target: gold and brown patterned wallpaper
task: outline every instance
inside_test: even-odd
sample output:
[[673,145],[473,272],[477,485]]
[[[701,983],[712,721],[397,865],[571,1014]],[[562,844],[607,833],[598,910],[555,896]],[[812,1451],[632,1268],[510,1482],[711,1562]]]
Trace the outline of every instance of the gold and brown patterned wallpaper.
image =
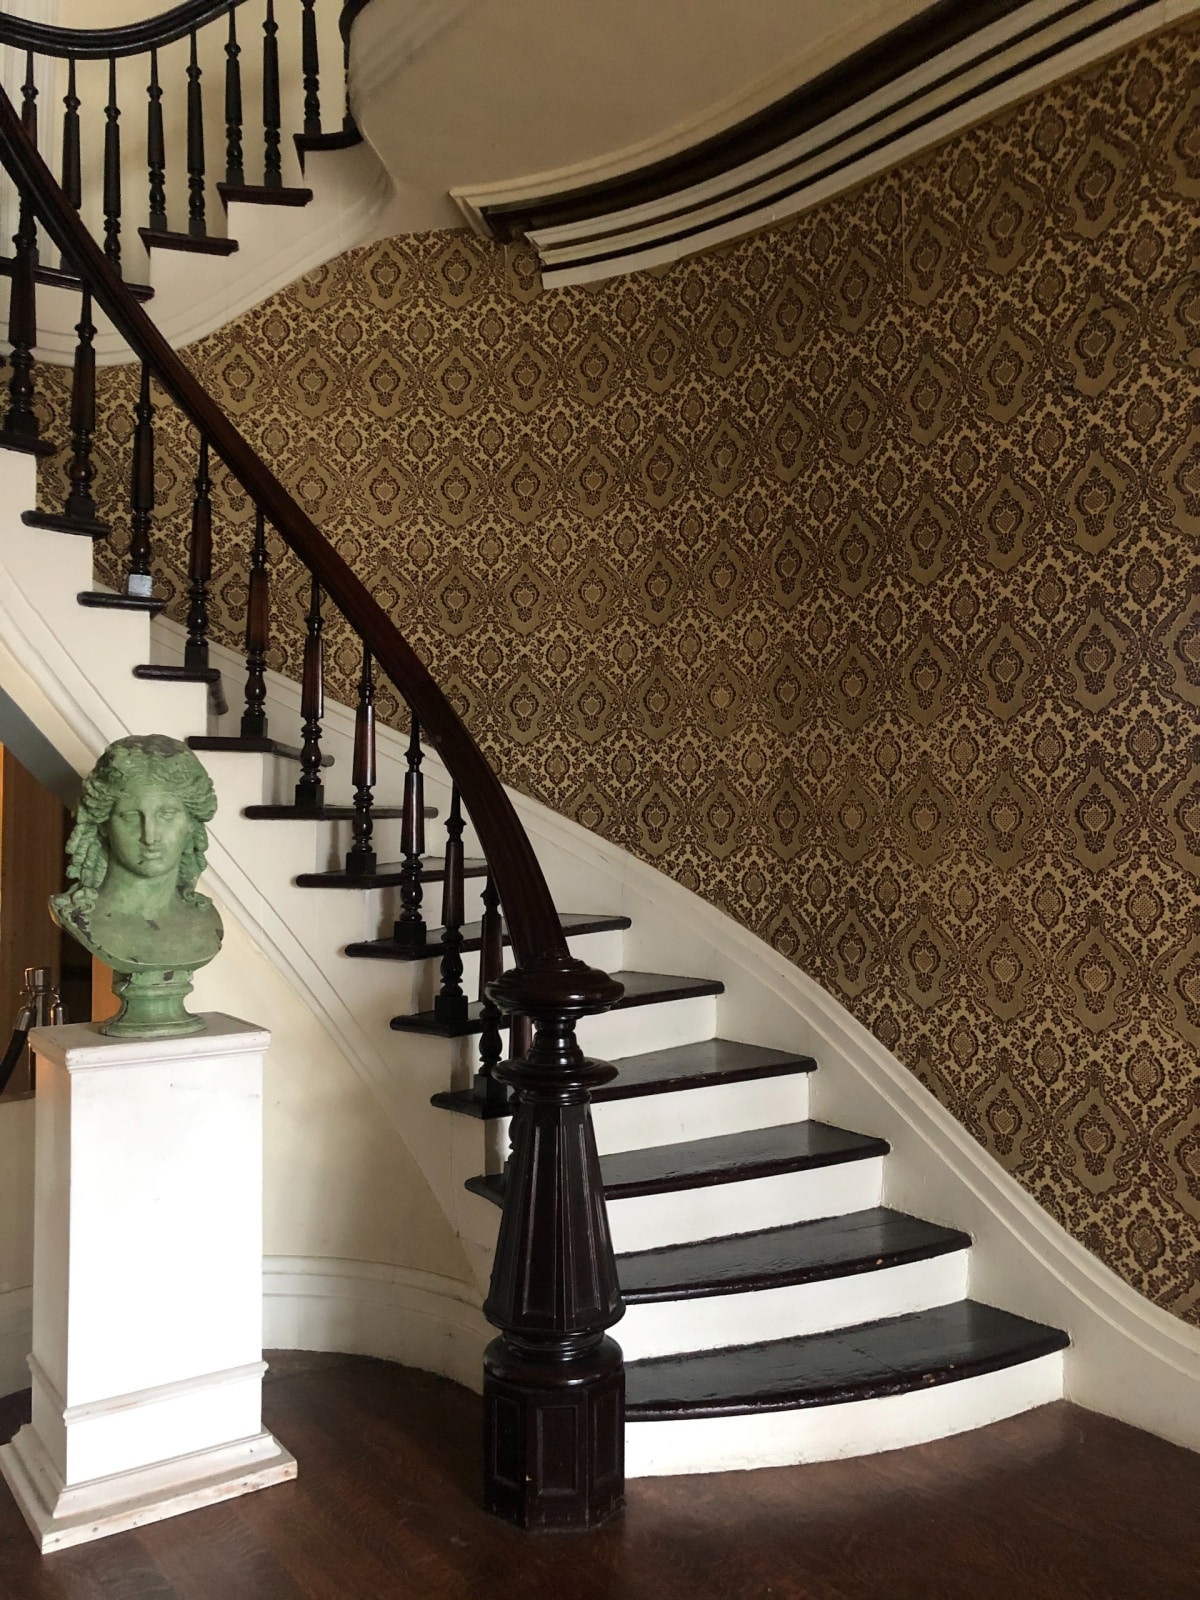
[[[1200,952],[1198,739],[1200,536],[1200,81],[1195,30],[1173,30],[785,226],[714,255],[593,288],[542,292],[531,256],[452,232],[399,239],[347,254],[192,349],[193,366],[386,604],[456,699],[506,779],[643,857],[738,918],[833,990],[1050,1212],[1139,1289],[1188,1320],[1200,1322]],[[158,421],[166,585],[180,614],[182,516],[195,458],[176,419]],[[242,624],[247,506],[227,495],[214,603],[225,638]],[[132,378],[106,374],[105,406],[122,442],[102,464],[111,500],[131,428]],[[275,658],[296,672],[302,583],[284,564],[277,605],[291,616]],[[358,661],[344,639],[332,655],[333,690],[348,699]]]

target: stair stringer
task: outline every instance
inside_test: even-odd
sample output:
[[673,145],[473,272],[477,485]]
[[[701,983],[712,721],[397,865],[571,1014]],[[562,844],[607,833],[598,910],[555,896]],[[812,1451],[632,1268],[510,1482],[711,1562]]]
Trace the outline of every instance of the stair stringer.
[[[756,936],[645,863],[527,797],[512,794],[559,902],[628,915],[634,926],[624,937],[624,963],[651,966],[668,950],[672,968],[723,981],[719,1028],[724,1037],[807,1052],[819,1058],[811,1115],[883,1136],[893,1147],[885,1167],[887,1203],[970,1231],[973,1297],[1067,1328],[1073,1337],[1066,1368],[1070,1399],[1200,1449],[1200,1334],[1140,1296],[1048,1217],[887,1050],[830,995]],[[213,824],[208,887],[256,940],[371,1089],[470,1253],[476,1283],[467,1299],[475,1305],[485,1285],[496,1212],[460,1185],[479,1160],[476,1124],[457,1137],[448,1131],[468,1121],[430,1110],[428,1092],[447,1086],[446,1054],[436,1041],[406,1041],[402,1068],[396,1036],[380,1032],[400,997],[400,982],[364,1012],[348,973],[375,965],[335,960],[337,946],[348,938],[343,920],[312,905],[328,898],[279,885],[279,858],[271,851],[238,852],[235,838],[246,825],[235,805]],[[23,528],[10,510],[1,560],[9,581],[0,587],[0,683],[78,770],[85,770],[107,741],[128,731],[192,732],[203,725],[202,688],[140,683],[123,674],[124,661],[110,640],[100,684],[86,648],[91,616],[75,608],[69,549],[91,562],[85,545]],[[0,491],[8,508],[32,503],[33,464],[7,455],[0,464]],[[380,747],[380,794],[396,794],[404,741],[385,731]],[[327,748],[344,751],[352,730],[350,709],[329,706],[326,714]],[[425,762],[431,798],[444,800],[449,785],[432,755]],[[273,676],[272,693],[279,707],[298,706],[298,689]],[[449,1071],[457,1087],[469,1065],[461,1048]],[[172,629],[159,624],[158,650],[170,656]],[[646,1113],[646,1143],[655,1140],[653,1106]]]

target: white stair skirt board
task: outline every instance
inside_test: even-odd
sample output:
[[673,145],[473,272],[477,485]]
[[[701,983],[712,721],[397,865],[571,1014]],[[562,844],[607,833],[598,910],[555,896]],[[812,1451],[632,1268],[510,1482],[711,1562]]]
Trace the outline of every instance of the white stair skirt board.
[[880,1203],[883,1157],[878,1156],[798,1172],[609,1200],[608,1213],[614,1248],[618,1254],[740,1232],[748,1232],[867,1209]]
[[262,1066],[270,1034],[230,1017],[208,1012],[202,1033],[150,1041],[109,1038],[87,1023],[34,1030],[29,1039],[37,1063],[32,1395],[32,1421],[0,1458],[2,1470],[42,1550],[93,1538],[294,1476],[296,1462],[262,1428]]
[[966,1297],[967,1288],[967,1253],[965,1249],[929,1259],[805,1284],[630,1305],[613,1333],[628,1361],[701,1350],[722,1348],[813,1334],[935,1307]]
[[161,1520],[292,1479],[297,1472],[295,1459],[268,1433],[65,1489],[58,1473],[32,1427],[27,1425],[0,1452],[0,1468],[43,1554]]
[[1057,1352],[1006,1369],[893,1396],[819,1406],[692,1419],[626,1423],[626,1475],[630,1478],[737,1470],[833,1460],[903,1448],[978,1428],[1063,1397],[1063,1355]]
[[598,1149],[601,1154],[675,1143],[803,1121],[808,1117],[808,1073],[796,1073],[784,1076],[690,1088],[650,1096],[640,1095],[625,1099],[593,1103],[592,1116]]

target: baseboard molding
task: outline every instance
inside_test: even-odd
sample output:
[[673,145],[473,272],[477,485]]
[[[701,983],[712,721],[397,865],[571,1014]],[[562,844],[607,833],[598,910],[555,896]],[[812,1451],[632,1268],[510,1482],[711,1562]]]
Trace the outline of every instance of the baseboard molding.
[[377,1357],[451,1378],[476,1391],[482,1387],[482,1351],[495,1332],[484,1319],[469,1286],[433,1273],[378,1263],[321,1258],[275,1256],[264,1259],[264,1347],[336,1352]]
[[6,1395],[28,1388],[30,1384],[30,1374],[27,1362],[32,1346],[32,1287],[24,1287],[0,1293],[0,1395]]

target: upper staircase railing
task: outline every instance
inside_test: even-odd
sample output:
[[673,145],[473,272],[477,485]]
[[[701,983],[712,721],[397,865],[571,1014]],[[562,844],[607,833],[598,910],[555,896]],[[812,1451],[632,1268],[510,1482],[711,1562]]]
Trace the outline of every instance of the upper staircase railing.
[[[0,13],[0,45],[24,53],[23,117],[36,130],[40,81],[56,76],[62,95],[60,186],[78,211],[84,203],[85,140],[81,72],[84,63],[107,63],[107,74],[92,87],[102,96],[103,133],[93,143],[103,150],[97,219],[108,259],[120,269],[129,212],[129,131],[132,120],[121,103],[118,64],[141,60],[146,99],[143,149],[147,200],[139,235],[145,246],[223,253],[236,246],[211,229],[206,124],[224,112],[223,178],[216,186],[221,201],[253,199],[263,203],[301,204],[309,191],[284,185],[283,142],[290,130],[302,169],[307,152],[342,147],[360,141],[344,90],[346,45],[339,65],[338,128],[325,132],[322,120],[320,30],[317,0],[257,0],[252,22],[243,11],[249,0],[185,0],[159,16],[120,26],[96,29],[66,28]],[[186,172],[186,225],[171,227],[168,214],[169,174]],[[243,92],[244,74],[260,91],[262,161],[250,150],[255,139],[247,120],[252,108]],[[220,59],[224,101],[209,95],[204,62]],[[281,47],[298,58],[296,74],[281,73]],[[173,118],[172,81],[179,83],[182,117]],[[160,52],[183,40],[187,48],[160,63]],[[324,0],[321,13],[331,15],[341,0]],[[46,70],[58,62],[65,72],[65,79]],[[177,204],[185,204],[181,181]]]
[[[153,595],[154,379],[199,432],[191,530],[187,655],[184,669],[148,669],[209,682],[207,617],[213,534],[211,458],[223,461],[254,507],[254,538],[247,560],[246,691],[240,738],[195,742],[251,750],[268,749],[265,668],[270,636],[269,524],[303,565],[311,579],[303,678],[301,774],[292,815],[320,817],[326,813],[321,773],[322,643],[325,607],[336,606],[360,643],[362,661],[353,767],[353,838],[345,873],[368,888],[373,883],[374,674],[385,673],[407,704],[411,717],[397,942],[422,951],[428,937],[422,910],[422,735],[433,742],[453,781],[446,861],[440,1019],[466,1023],[469,1003],[462,989],[462,813],[467,812],[488,864],[481,980],[482,1069],[476,1090],[491,1110],[505,1107],[506,1083],[513,1091],[512,1151],[486,1316],[502,1331],[485,1356],[485,1481],[488,1507],[526,1526],[590,1527],[620,1503],[624,1380],[619,1350],[605,1331],[623,1314],[589,1109],[589,1089],[613,1076],[613,1068],[585,1059],[574,1035],[578,1018],[613,1006],[623,993],[618,981],[570,956],[547,882],[510,799],[452,705],[381,606],[175,353],[122,280],[111,248],[98,246],[36,149],[36,119],[0,91],[0,160],[17,187],[20,207],[10,306],[11,376],[0,444],[38,454],[49,452],[33,405],[37,223],[57,245],[82,298],[72,389],[70,487],[61,513],[26,513],[26,523],[102,540],[111,536],[93,501],[92,447],[96,418],[93,304],[100,306],[142,364],[130,487],[129,541],[123,594],[82,596],[86,602],[158,609]],[[517,965],[502,974],[497,900],[502,907]],[[500,1021],[513,1019],[514,1058],[501,1065]],[[177,20],[205,9],[196,3],[169,14]]]

